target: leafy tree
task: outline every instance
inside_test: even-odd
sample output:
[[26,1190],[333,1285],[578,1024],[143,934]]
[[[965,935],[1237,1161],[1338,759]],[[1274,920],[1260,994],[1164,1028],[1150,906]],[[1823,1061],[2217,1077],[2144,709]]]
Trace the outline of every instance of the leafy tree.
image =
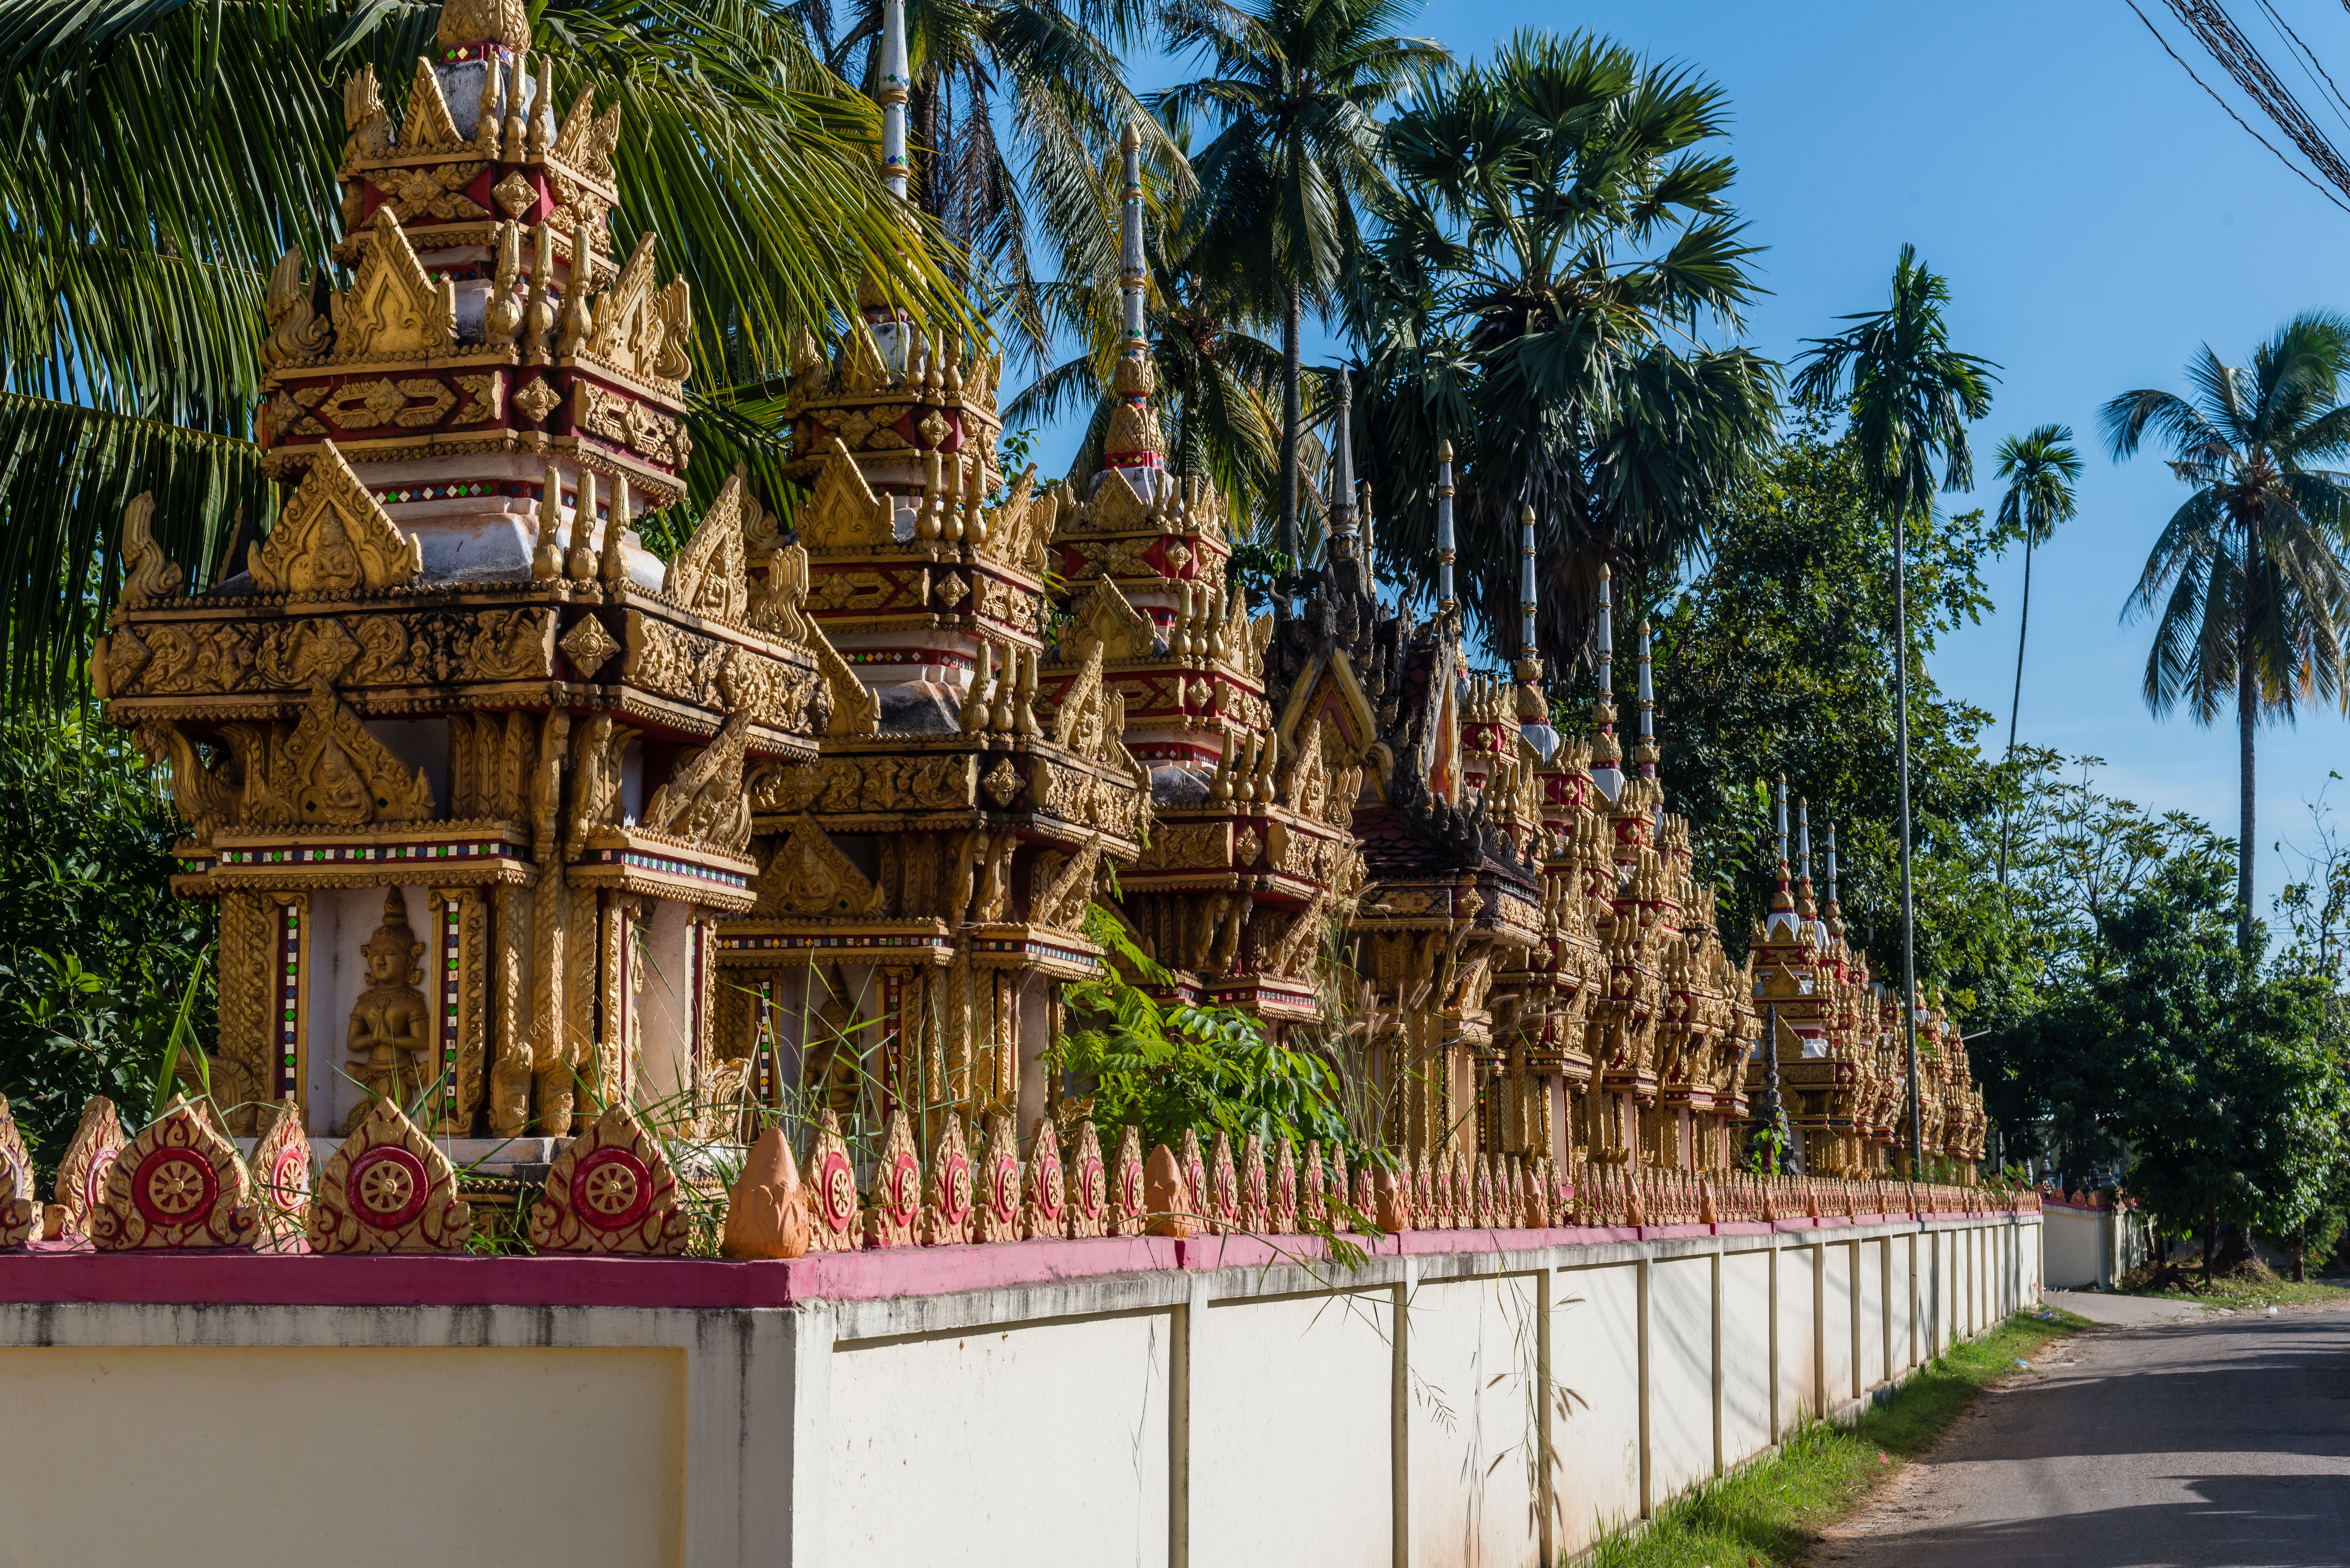
[[1901,872],[1902,998],[1908,1061],[1912,1162],[1918,1157],[1918,1069],[1914,1023],[1915,978],[1908,616],[1904,608],[1907,572],[1906,528],[1911,521],[1931,515],[1938,461],[1944,491],[1970,489],[1973,472],[1966,423],[1988,413],[1993,366],[1950,347],[1945,310],[1950,297],[1947,281],[1919,262],[1914,246],[1905,244],[1898,259],[1887,308],[1846,317],[1854,325],[1841,335],[1811,341],[1794,385],[1799,398],[1830,406],[1846,400],[1866,489],[1892,526],[1898,774],[1898,847]]
[[1381,205],[1384,232],[1350,280],[1348,323],[1367,351],[1355,454],[1393,514],[1379,545],[1399,576],[1433,582],[1436,448],[1449,438],[1459,459],[1456,517],[1464,601],[1498,649],[1516,649],[1520,508],[1534,505],[1542,572],[1536,639],[1554,670],[1581,664],[1590,638],[1598,571],[1674,573],[1707,539],[1716,508],[1750,457],[1769,445],[1776,406],[1775,369],[1746,348],[1706,345],[1708,326],[1735,332],[1755,290],[1742,224],[1726,198],[1736,167],[1716,145],[1727,128],[1728,99],[1717,85],[1593,35],[1520,32],[1482,62],[1439,79],[1388,128],[1399,190]]
[[55,1163],[89,1095],[116,1098],[128,1120],[140,1121],[152,1097],[149,1087],[192,976],[201,976],[192,1028],[199,1038],[211,1038],[211,909],[171,896],[168,880],[179,867],[171,852],[182,828],[161,782],[129,741],[87,704],[55,713],[23,713],[0,725],[0,874],[10,892],[0,903],[0,1084],[39,1163]]
[[1299,524],[1303,414],[1302,316],[1305,307],[1325,306],[1361,242],[1357,203],[1382,194],[1389,184],[1382,132],[1374,117],[1417,78],[1450,59],[1440,44],[1394,33],[1415,7],[1396,0],[1188,0],[1176,9],[1171,47],[1205,55],[1210,73],[1156,96],[1153,108],[1165,122],[1180,129],[1204,119],[1221,127],[1193,164],[1201,193],[1191,214],[1200,232],[1191,243],[1225,254],[1278,301],[1283,334],[1279,516],[1281,551],[1293,563],[1302,557]]
[[[1711,548],[1685,583],[1638,580],[1624,585],[1634,610],[1655,606],[1655,683],[1668,808],[1690,817],[1702,873],[1716,883],[1722,940],[1741,952],[1750,920],[1768,905],[1775,859],[1761,784],[1780,774],[1810,803],[1817,853],[1829,823],[1838,825],[1845,867],[1840,894],[1851,936],[1870,945],[1880,967],[1899,961],[1898,861],[1887,822],[1898,806],[1897,701],[1890,673],[1894,591],[1882,565],[1892,533],[1864,485],[1856,443],[1812,410],[1757,472],[1725,499]],[[1919,821],[1919,971],[1969,1016],[2027,1005],[2035,966],[2026,910],[2004,914],[1990,890],[1999,815],[2018,786],[1981,756],[1975,740],[1991,715],[1941,693],[1921,670],[1911,690]],[[1929,515],[1913,530],[1912,591],[1906,605],[1912,640],[1930,651],[1939,636],[1980,619],[1991,604],[1981,572],[2009,535],[1978,513]],[[1587,679],[1559,714],[1564,725],[1586,716]]]
[[[2069,425],[2045,424],[2021,437],[2008,437],[1997,452],[1997,476],[2007,483],[1998,514],[2001,526],[2022,537],[2025,547],[2023,585],[2019,618],[2018,655],[2006,755],[2011,762],[2014,757],[2028,624],[2032,565],[2035,547],[2048,542],[2058,525],[2077,514],[2074,489],[2082,467]],[[2008,870],[2007,837],[2003,826],[1998,880],[2004,888]]]
[[1272,1042],[1258,1019],[1235,1008],[1162,1003],[1134,983],[1165,985],[1170,975],[1136,945],[1124,925],[1097,905],[1088,911],[1086,932],[1113,953],[1098,978],[1066,987],[1069,1024],[1053,1049],[1050,1063],[1063,1077],[1071,1108],[1107,1127],[1137,1125],[1146,1147],[1177,1145],[1187,1129],[1209,1142],[1218,1130],[1229,1135],[1236,1147],[1253,1132],[1270,1147],[1285,1137],[1301,1154],[1310,1139],[1330,1149],[1351,1147],[1354,1142],[1340,1109],[1340,1087],[1331,1061],[1317,1053]]
[[2126,392],[2106,403],[2101,421],[2116,460],[2133,455],[2149,432],[2169,448],[2169,466],[2193,492],[2165,524],[2122,614],[2126,622],[2151,613],[2159,617],[2143,684],[2147,707],[2161,716],[2184,701],[2196,722],[2210,725],[2231,694],[2237,709],[2240,778],[2239,945],[2252,953],[2256,728],[2263,720],[2293,720],[2302,702],[2345,696],[2343,628],[2350,588],[2341,553],[2350,537],[2350,475],[2321,466],[2350,455],[2350,406],[2342,401],[2344,376],[2350,369],[2350,317],[2308,311],[2292,319],[2253,351],[2250,369],[2227,365],[2207,346],[2187,369],[2192,397],[2151,389]]

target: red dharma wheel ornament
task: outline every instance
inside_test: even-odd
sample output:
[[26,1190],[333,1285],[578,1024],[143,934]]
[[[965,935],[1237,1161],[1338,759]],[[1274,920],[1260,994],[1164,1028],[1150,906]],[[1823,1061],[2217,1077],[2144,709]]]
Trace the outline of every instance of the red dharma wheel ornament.
[[1034,1158],[1034,1200],[1038,1219],[1048,1226],[1056,1226],[1066,1203],[1066,1178],[1058,1154],[1048,1139],[1041,1139]]
[[1296,1183],[1294,1167],[1285,1159],[1275,1169],[1273,1181],[1274,1190],[1273,1207],[1277,1212],[1285,1215],[1294,1213],[1296,1206]]
[[942,1157],[935,1173],[937,1188],[937,1210],[940,1220],[951,1228],[962,1226],[970,1219],[971,1163],[967,1155],[958,1148],[951,1148]]
[[132,1200],[150,1224],[163,1227],[176,1227],[201,1220],[210,1210],[218,1194],[218,1179],[209,1161],[189,1149],[167,1147],[153,1151],[142,1161],[130,1184]]
[[308,1183],[307,1156],[305,1148],[289,1147],[281,1151],[270,1173],[270,1197],[282,1205],[304,1198]]
[[1132,1161],[1122,1161],[1118,1173],[1118,1201],[1122,1212],[1130,1217],[1143,1212],[1145,1203],[1143,1167]]
[[835,1236],[847,1236],[853,1226],[858,1203],[854,1174],[846,1154],[836,1147],[823,1150],[811,1171],[810,1189],[818,1222]]
[[993,1216],[999,1222],[1008,1224],[1016,1220],[1019,1206],[1020,1171],[1017,1158],[1006,1155],[993,1159],[987,1169],[983,1201]]
[[1076,1184],[1079,1211],[1087,1220],[1100,1219],[1106,1210],[1107,1199],[1107,1177],[1105,1165],[1097,1151],[1089,1150],[1081,1158],[1077,1168]]
[[404,1147],[386,1145],[369,1149],[349,1165],[345,1182],[345,1196],[354,1214],[370,1227],[389,1231],[405,1225],[423,1210],[429,1198],[432,1179],[421,1160]]
[[633,1151],[623,1147],[608,1145],[595,1149],[579,1161],[572,1173],[570,1196],[574,1213],[590,1228],[608,1232],[625,1231],[640,1221],[652,1201],[654,1185],[650,1170]]
[[85,1169],[83,1183],[84,1213],[92,1213],[102,1205],[107,1186],[108,1176],[120,1151],[120,1147],[101,1146],[92,1155]]
[[910,1228],[918,1218],[920,1207],[920,1170],[911,1154],[902,1154],[886,1161],[876,1170],[873,1200],[892,1225]]

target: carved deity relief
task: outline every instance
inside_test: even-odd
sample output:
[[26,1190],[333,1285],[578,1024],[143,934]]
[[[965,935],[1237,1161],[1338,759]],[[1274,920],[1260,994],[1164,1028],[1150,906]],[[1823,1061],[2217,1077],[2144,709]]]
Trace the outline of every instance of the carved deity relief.
[[[432,1013],[421,990],[423,945],[416,940],[409,925],[402,892],[396,887],[387,890],[383,922],[360,950],[369,986],[354,1005],[348,1023],[346,1050],[355,1058],[348,1069],[351,1076],[377,1096],[403,1106],[411,1102],[431,1076]],[[372,1102],[355,1106],[344,1126],[346,1135],[358,1131]]]
[[402,535],[357,476],[330,440],[323,443],[267,540],[250,545],[247,566],[255,585],[265,592],[301,595],[342,595],[378,591],[411,582],[422,568],[421,540]]

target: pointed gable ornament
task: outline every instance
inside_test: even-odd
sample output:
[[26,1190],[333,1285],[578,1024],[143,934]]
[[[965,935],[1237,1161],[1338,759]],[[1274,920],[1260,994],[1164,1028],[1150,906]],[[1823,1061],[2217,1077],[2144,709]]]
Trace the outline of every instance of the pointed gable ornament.
[[691,1229],[689,1218],[678,1203],[673,1172],[668,1159],[624,1103],[610,1106],[587,1131],[569,1142],[550,1166],[542,1199],[529,1210],[530,1244],[543,1251],[674,1256],[683,1253]]
[[359,479],[331,441],[324,441],[269,538],[248,547],[248,572],[261,591],[302,596],[329,596],[375,593],[411,584],[422,568],[421,540],[402,535]]
[[36,1198],[34,1165],[5,1097],[0,1097],[0,1248],[11,1248],[26,1244],[38,1229],[41,1208]]
[[309,1214],[307,1232],[310,1251],[325,1253],[454,1252],[463,1251],[472,1232],[472,1210],[458,1199],[454,1171],[446,1156],[394,1105],[376,1098],[320,1174]]
[[747,493],[745,470],[737,465],[682,550],[667,565],[662,592],[682,607],[698,614],[733,620],[742,620],[749,598],[743,526]]
[[133,1138],[109,1168],[102,1196],[91,1217],[90,1238],[99,1251],[172,1249],[244,1250],[252,1244],[259,1226],[248,1173],[234,1147],[202,1106],[179,1095],[159,1118]]

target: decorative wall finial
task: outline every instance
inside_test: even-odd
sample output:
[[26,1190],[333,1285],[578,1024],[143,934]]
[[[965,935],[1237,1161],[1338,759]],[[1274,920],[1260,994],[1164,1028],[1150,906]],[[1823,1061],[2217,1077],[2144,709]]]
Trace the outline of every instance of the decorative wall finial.
[[1120,234],[1123,348],[1113,375],[1113,391],[1124,405],[1114,411],[1105,442],[1105,468],[1162,468],[1164,442],[1149,401],[1156,389],[1155,370],[1145,327],[1146,261],[1140,161],[1141,136],[1138,126],[1129,121],[1121,135],[1122,193]]
[[902,201],[907,198],[909,175],[906,122],[906,107],[911,85],[906,36],[904,0],[884,0],[879,97],[883,110],[883,179],[893,195]]
[[1639,728],[1634,754],[1643,778],[1656,778],[1659,753],[1654,732],[1654,704],[1649,623],[1643,618],[1638,631],[1638,695],[1639,705]]
[[1334,545],[1341,539],[1347,541],[1349,550],[1356,530],[1355,488],[1351,450],[1351,379],[1342,367],[1337,369],[1332,443],[1328,504],[1328,531]]

